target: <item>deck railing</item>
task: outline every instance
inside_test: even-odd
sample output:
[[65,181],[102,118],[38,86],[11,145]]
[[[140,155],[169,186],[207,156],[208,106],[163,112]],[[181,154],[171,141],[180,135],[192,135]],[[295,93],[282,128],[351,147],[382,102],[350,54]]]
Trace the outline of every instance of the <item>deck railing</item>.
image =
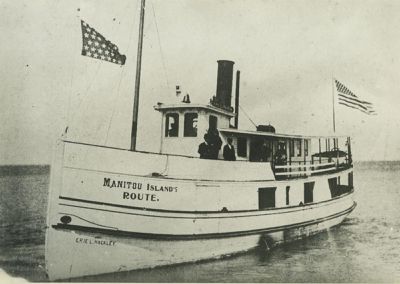
[[332,160],[320,161],[322,162],[311,160],[309,161],[301,161],[295,162],[293,161],[287,164],[283,165],[274,165],[274,172],[277,179],[287,179],[292,178],[305,177],[313,175],[322,174],[332,172],[346,168],[350,166],[347,161]]

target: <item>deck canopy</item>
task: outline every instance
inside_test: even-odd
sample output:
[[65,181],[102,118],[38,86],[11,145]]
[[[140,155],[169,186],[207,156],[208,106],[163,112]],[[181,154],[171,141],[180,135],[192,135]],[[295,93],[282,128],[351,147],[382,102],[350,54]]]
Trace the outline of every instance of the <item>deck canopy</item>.
[[322,136],[301,135],[291,134],[285,134],[268,132],[252,130],[242,130],[231,128],[219,128],[219,132],[237,136],[235,135],[250,136],[258,136],[273,137],[278,138],[299,139],[317,139],[328,138],[326,139],[332,138],[330,139],[337,138],[345,138],[348,136],[330,136],[332,135]]
[[312,136],[283,134],[272,132],[273,127],[270,126],[271,132],[265,131],[240,130],[231,128],[218,128],[225,141],[229,137],[233,139],[238,159],[259,162],[270,162],[274,165],[287,165],[291,167],[294,165],[303,165],[319,163],[320,164],[329,163],[333,160],[344,162],[349,159],[350,149],[350,138],[345,136]]
[[223,115],[228,117],[231,118],[236,116],[236,114],[232,112],[216,107],[211,105],[201,104],[188,104],[184,103],[174,104],[165,105],[161,103],[158,103],[154,108],[154,109],[162,112],[173,111],[197,111],[202,110],[207,112],[212,113]]

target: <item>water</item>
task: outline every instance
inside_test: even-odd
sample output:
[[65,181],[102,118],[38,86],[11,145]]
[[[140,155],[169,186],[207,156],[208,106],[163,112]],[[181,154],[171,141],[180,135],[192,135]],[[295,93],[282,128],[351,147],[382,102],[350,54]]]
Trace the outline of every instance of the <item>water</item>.
[[[275,248],[268,252],[257,249],[246,253],[219,260],[205,261],[192,264],[176,265],[162,268],[116,273],[106,275],[81,278],[79,281],[138,282],[400,282],[400,191],[397,185],[400,184],[400,162],[367,162],[355,164],[354,180],[358,205],[342,225],[313,237]],[[0,268],[15,277],[22,277],[31,281],[47,281],[44,268],[44,243],[49,177],[49,166],[25,166],[0,168]]]

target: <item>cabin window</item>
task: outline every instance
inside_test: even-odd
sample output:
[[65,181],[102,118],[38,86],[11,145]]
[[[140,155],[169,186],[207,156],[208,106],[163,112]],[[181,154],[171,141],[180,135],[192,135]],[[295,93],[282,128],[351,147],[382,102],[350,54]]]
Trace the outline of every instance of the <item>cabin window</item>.
[[304,203],[312,203],[313,201],[313,191],[315,183],[316,182],[306,182],[308,183],[304,183]]
[[290,186],[286,186],[286,205],[289,205],[290,204],[289,195],[290,190]]
[[258,192],[259,194],[259,208],[260,210],[268,208],[274,208],[275,206],[275,195],[276,187],[268,187],[266,188],[259,188]]
[[308,145],[309,147],[308,142],[308,140],[304,140],[304,155],[307,156],[308,156],[309,152]]
[[300,157],[301,155],[301,141],[302,140],[299,139],[295,140],[295,152],[296,156]]
[[179,114],[177,113],[168,113],[166,116],[165,135],[165,137],[178,137],[179,127]]
[[216,116],[212,115],[210,115],[209,118],[209,129],[217,129],[218,125],[218,118]]
[[289,153],[290,157],[294,157],[294,142],[293,140],[289,140]]
[[186,113],[184,117],[184,137],[197,137],[197,130],[198,114],[196,113]]
[[237,155],[240,157],[247,157],[247,139],[243,137],[238,137],[237,140]]

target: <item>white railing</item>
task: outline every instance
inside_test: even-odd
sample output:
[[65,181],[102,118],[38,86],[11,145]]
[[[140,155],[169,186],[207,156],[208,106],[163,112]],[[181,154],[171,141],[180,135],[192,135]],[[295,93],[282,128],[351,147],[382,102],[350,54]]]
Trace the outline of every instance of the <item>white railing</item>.
[[303,167],[301,168],[308,167],[319,167],[332,165],[336,165],[336,162],[328,162],[330,163],[316,164],[306,164],[288,165],[278,165],[274,167],[277,169],[285,169],[294,168],[298,168]]
[[[279,165],[275,166],[275,169],[289,170],[292,169],[304,169],[302,170],[292,171],[288,171],[276,172],[275,175],[278,176],[300,175],[311,175],[311,174],[324,172],[334,170],[336,169],[337,163],[335,162],[328,162],[330,163],[316,164],[309,164],[287,165]],[[328,168],[318,169],[321,167],[326,167]]]

